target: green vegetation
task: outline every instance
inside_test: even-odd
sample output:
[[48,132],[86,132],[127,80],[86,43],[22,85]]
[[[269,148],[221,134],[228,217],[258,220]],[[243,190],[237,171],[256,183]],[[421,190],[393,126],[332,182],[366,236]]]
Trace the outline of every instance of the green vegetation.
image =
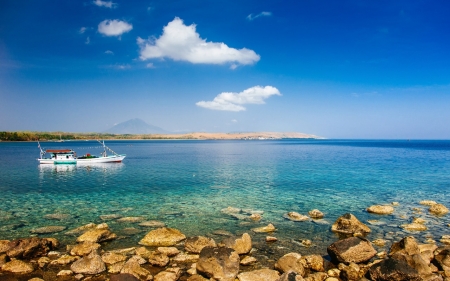
[[36,140],[45,141],[57,141],[61,139],[64,140],[90,140],[99,139],[110,140],[133,139],[172,139],[183,138],[179,136],[171,137],[167,135],[149,134],[142,135],[126,134],[118,135],[114,134],[102,133],[78,133],[56,132],[31,132],[27,131],[13,132],[8,132],[4,131],[0,133],[0,141],[38,141]]

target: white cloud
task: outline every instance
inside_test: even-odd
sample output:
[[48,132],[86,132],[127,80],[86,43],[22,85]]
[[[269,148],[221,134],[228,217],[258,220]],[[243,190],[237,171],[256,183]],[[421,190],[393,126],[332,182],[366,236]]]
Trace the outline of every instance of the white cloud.
[[85,43],[86,45],[90,44],[90,39],[91,38],[87,37]]
[[265,16],[270,16],[273,14],[270,12],[261,12],[261,13],[254,16],[252,15],[254,14],[251,14],[247,16],[247,20],[252,21],[257,18]]
[[235,119],[232,119],[231,122],[235,123],[239,122]]
[[201,101],[196,103],[196,105],[202,107],[214,110],[235,111],[243,111],[247,109],[242,104],[265,104],[264,100],[268,98],[273,95],[282,96],[277,88],[270,86],[260,87],[262,86],[255,86],[238,93],[224,92],[216,96],[213,101]]
[[153,63],[149,63],[145,66],[148,68],[155,68],[154,64]]
[[115,55],[114,54],[114,52],[110,51],[112,50],[108,50],[104,52],[106,53],[105,54]]
[[247,65],[259,61],[260,56],[253,51],[245,48],[239,49],[230,48],[225,43],[208,42],[200,37],[196,30],[196,24],[186,26],[180,18],[176,17],[173,21],[169,22],[163,29],[163,33],[159,38],[146,40],[138,37],[137,42],[140,47],[140,59],[143,60],[168,57],[176,61],[187,61],[196,64],[222,64],[229,63]]
[[85,27],[81,27],[79,31],[80,34],[82,34],[88,29]]
[[104,1],[100,0],[96,0],[92,2],[94,3],[94,4],[100,7],[115,8],[117,7],[117,3],[113,3],[112,1]]
[[122,34],[130,31],[133,27],[132,25],[124,21],[116,20],[103,20],[98,26],[98,31],[102,34],[103,34],[107,36],[118,36],[122,35]]

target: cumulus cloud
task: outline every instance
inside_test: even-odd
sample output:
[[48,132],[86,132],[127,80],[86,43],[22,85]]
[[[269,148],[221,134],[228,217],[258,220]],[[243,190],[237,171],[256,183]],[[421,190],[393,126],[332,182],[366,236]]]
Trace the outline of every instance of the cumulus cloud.
[[264,11],[254,16],[252,15],[254,14],[251,14],[247,16],[247,20],[252,21],[260,17],[272,16],[271,15],[273,14],[270,12],[266,12]]
[[260,87],[262,86],[255,86],[238,93],[228,92],[224,92],[216,96],[213,101],[201,101],[196,103],[197,106],[203,107],[209,109],[215,110],[234,111],[243,111],[247,109],[241,105],[248,104],[263,104],[266,102],[264,100],[274,95],[282,96],[277,88],[270,86]]
[[114,54],[114,52],[110,51],[112,50],[108,50],[104,52],[106,53],[105,54],[115,55]]
[[104,1],[100,0],[97,0],[93,1],[94,4],[100,7],[112,8],[116,8],[117,7],[117,3],[113,3],[112,1]]
[[239,49],[230,48],[224,43],[208,42],[200,37],[196,30],[196,24],[186,26],[180,18],[176,17],[173,21],[169,22],[163,29],[163,33],[159,38],[146,40],[138,37],[137,42],[140,48],[140,59],[143,60],[168,57],[176,61],[187,61],[196,64],[222,64],[229,63],[247,65],[259,61],[260,56],[253,51],[245,48]]
[[132,25],[124,21],[116,20],[103,20],[98,26],[98,32],[99,32],[104,35],[109,36],[118,36],[122,35],[122,34],[130,31],[133,27]]
[[148,63],[146,66],[146,68],[155,68],[154,64],[152,63]]

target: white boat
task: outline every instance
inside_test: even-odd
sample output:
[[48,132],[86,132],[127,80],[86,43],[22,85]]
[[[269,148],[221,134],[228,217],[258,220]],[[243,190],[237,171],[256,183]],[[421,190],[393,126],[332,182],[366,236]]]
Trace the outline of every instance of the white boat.
[[[124,154],[118,154],[105,145],[104,142],[99,141],[102,145],[104,149],[103,153],[99,156],[92,155],[88,153],[82,156],[77,157],[75,151],[68,149],[60,149],[58,150],[54,149],[50,149],[43,151],[40,145],[38,141],[38,147],[40,148],[41,152],[40,158],[38,160],[40,164],[77,164],[84,165],[82,164],[101,163],[107,163],[122,162],[126,155]],[[107,155],[107,150],[113,153],[112,155]],[[47,153],[51,157],[44,157]]]

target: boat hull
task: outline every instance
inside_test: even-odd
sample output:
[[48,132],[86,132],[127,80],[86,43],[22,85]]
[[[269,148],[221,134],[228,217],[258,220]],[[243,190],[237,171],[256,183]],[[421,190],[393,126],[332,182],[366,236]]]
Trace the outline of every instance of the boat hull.
[[38,159],[39,163],[42,164],[76,164],[77,162],[77,160],[75,159],[66,159],[68,160],[60,159]]
[[103,157],[89,158],[81,159],[77,159],[77,164],[81,164],[100,163],[107,163],[122,162],[123,160],[126,156],[124,155],[112,155],[110,156]]

